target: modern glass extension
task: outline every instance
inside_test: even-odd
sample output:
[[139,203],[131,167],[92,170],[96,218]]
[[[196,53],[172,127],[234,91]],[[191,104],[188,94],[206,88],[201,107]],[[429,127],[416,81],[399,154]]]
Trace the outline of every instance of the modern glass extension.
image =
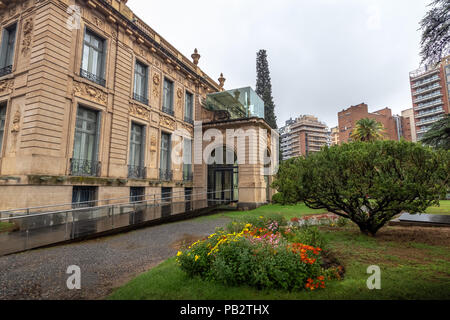
[[246,87],[242,88],[236,89],[210,94],[208,94],[206,100],[206,108],[212,111],[221,111],[225,118],[230,120],[237,119],[249,118],[253,117],[264,118],[264,102],[251,87]]

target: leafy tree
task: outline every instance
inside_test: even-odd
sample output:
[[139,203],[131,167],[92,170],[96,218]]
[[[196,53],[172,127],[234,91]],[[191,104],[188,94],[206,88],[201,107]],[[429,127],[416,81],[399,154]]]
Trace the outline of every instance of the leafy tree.
[[443,118],[433,124],[433,126],[426,132],[421,140],[422,143],[436,148],[440,148],[450,150],[450,114],[446,114]]
[[359,226],[362,233],[373,235],[396,215],[404,211],[414,214],[424,212],[429,206],[438,204],[438,200],[446,193],[450,177],[450,151],[440,150],[436,151],[420,144],[404,141],[385,141],[371,142],[354,142],[338,146],[324,147],[322,151],[311,155],[307,158],[301,157],[287,160],[281,164],[273,186],[281,193],[275,199],[284,204],[303,202],[309,207],[315,209],[325,209],[342,217],[350,219]]
[[422,63],[429,65],[437,64],[443,58],[450,53],[450,0],[435,0],[428,5],[431,7],[419,24],[422,31],[421,46],[421,50],[420,54],[422,58]]
[[382,124],[373,119],[364,118],[357,121],[355,127],[350,136],[353,141],[359,141],[366,142],[379,140],[383,139],[384,128]]
[[267,54],[266,50],[260,50],[257,54],[257,74],[256,93],[261,97],[264,102],[265,106],[265,113],[264,118],[271,128],[275,129],[277,128],[276,117],[274,113],[275,103],[274,105],[272,94],[272,88],[269,67],[267,59]]

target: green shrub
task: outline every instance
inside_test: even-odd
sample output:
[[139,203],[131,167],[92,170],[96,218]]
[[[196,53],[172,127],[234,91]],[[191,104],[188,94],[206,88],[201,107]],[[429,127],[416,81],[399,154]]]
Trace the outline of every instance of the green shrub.
[[284,200],[284,197],[282,193],[280,192],[277,193],[272,196],[272,203],[277,204],[283,204]]

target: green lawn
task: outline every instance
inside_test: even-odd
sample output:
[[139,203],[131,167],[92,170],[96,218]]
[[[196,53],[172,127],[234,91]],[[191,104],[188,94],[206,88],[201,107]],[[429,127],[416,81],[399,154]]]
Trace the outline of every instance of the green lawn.
[[431,207],[427,209],[426,213],[433,214],[439,214],[450,215],[450,200],[441,200],[440,202],[440,206],[436,207]]
[[[254,210],[246,211],[233,211],[223,212],[216,214],[196,218],[196,220],[209,219],[214,219],[222,217],[226,217],[234,219],[238,218],[241,219],[245,219],[252,216],[255,217],[262,216],[266,216],[271,214],[278,213],[283,214],[288,220],[293,217],[300,217],[305,215],[326,213],[326,209],[321,209],[317,210],[308,208],[305,204],[301,203],[296,205],[289,206],[285,206],[277,204],[272,204],[260,207]],[[426,213],[433,214],[450,214],[450,200],[444,200],[440,201],[440,206],[432,207],[427,209]]]
[[277,204],[272,204],[263,206],[253,210],[247,211],[233,211],[223,212],[207,216],[196,218],[196,220],[209,219],[214,219],[222,217],[227,217],[233,219],[244,219],[244,220],[248,217],[254,217],[265,216],[277,213],[284,215],[288,220],[293,217],[300,217],[305,215],[325,213],[327,211],[323,209],[317,210],[308,208],[305,204],[301,203],[296,205],[290,206],[285,206]]
[[[346,269],[345,280],[329,282],[326,289],[312,292],[289,292],[277,290],[267,290],[261,291],[248,287],[228,287],[220,284],[208,282],[198,278],[188,278],[177,266],[173,257],[160,265],[139,276],[114,292],[108,299],[201,299],[210,300],[221,299],[228,300],[237,299],[241,300],[286,299],[450,299],[450,230],[446,228],[426,228],[384,227],[374,238],[361,235],[358,229],[351,223],[344,227],[321,227],[332,251]],[[277,212],[285,214],[287,218],[321,212],[308,209],[303,205],[291,206],[269,205],[247,212],[228,212],[198,219],[208,219],[224,216],[232,218],[250,216],[263,216]],[[366,272],[369,265],[378,265],[381,269],[381,290],[369,290],[366,285],[366,281],[369,276]],[[449,200],[441,203],[440,210],[449,205]]]

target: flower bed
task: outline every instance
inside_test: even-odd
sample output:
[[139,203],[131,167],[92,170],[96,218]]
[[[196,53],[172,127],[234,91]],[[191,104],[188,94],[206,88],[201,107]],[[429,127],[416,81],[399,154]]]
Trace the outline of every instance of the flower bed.
[[[220,282],[227,285],[247,285],[259,288],[276,288],[290,290],[315,290],[326,286],[325,282],[339,277],[340,270],[336,268],[324,269],[321,264],[323,248],[314,245],[323,242],[315,229],[304,229],[282,225],[276,220],[265,221],[261,216],[257,226],[247,223],[239,231],[219,230],[205,239],[195,242],[185,252],[179,251],[177,255],[177,262],[181,269],[191,276],[199,276],[205,279]],[[228,229],[236,229],[239,223],[235,222]],[[298,242],[299,239],[307,241]]]

